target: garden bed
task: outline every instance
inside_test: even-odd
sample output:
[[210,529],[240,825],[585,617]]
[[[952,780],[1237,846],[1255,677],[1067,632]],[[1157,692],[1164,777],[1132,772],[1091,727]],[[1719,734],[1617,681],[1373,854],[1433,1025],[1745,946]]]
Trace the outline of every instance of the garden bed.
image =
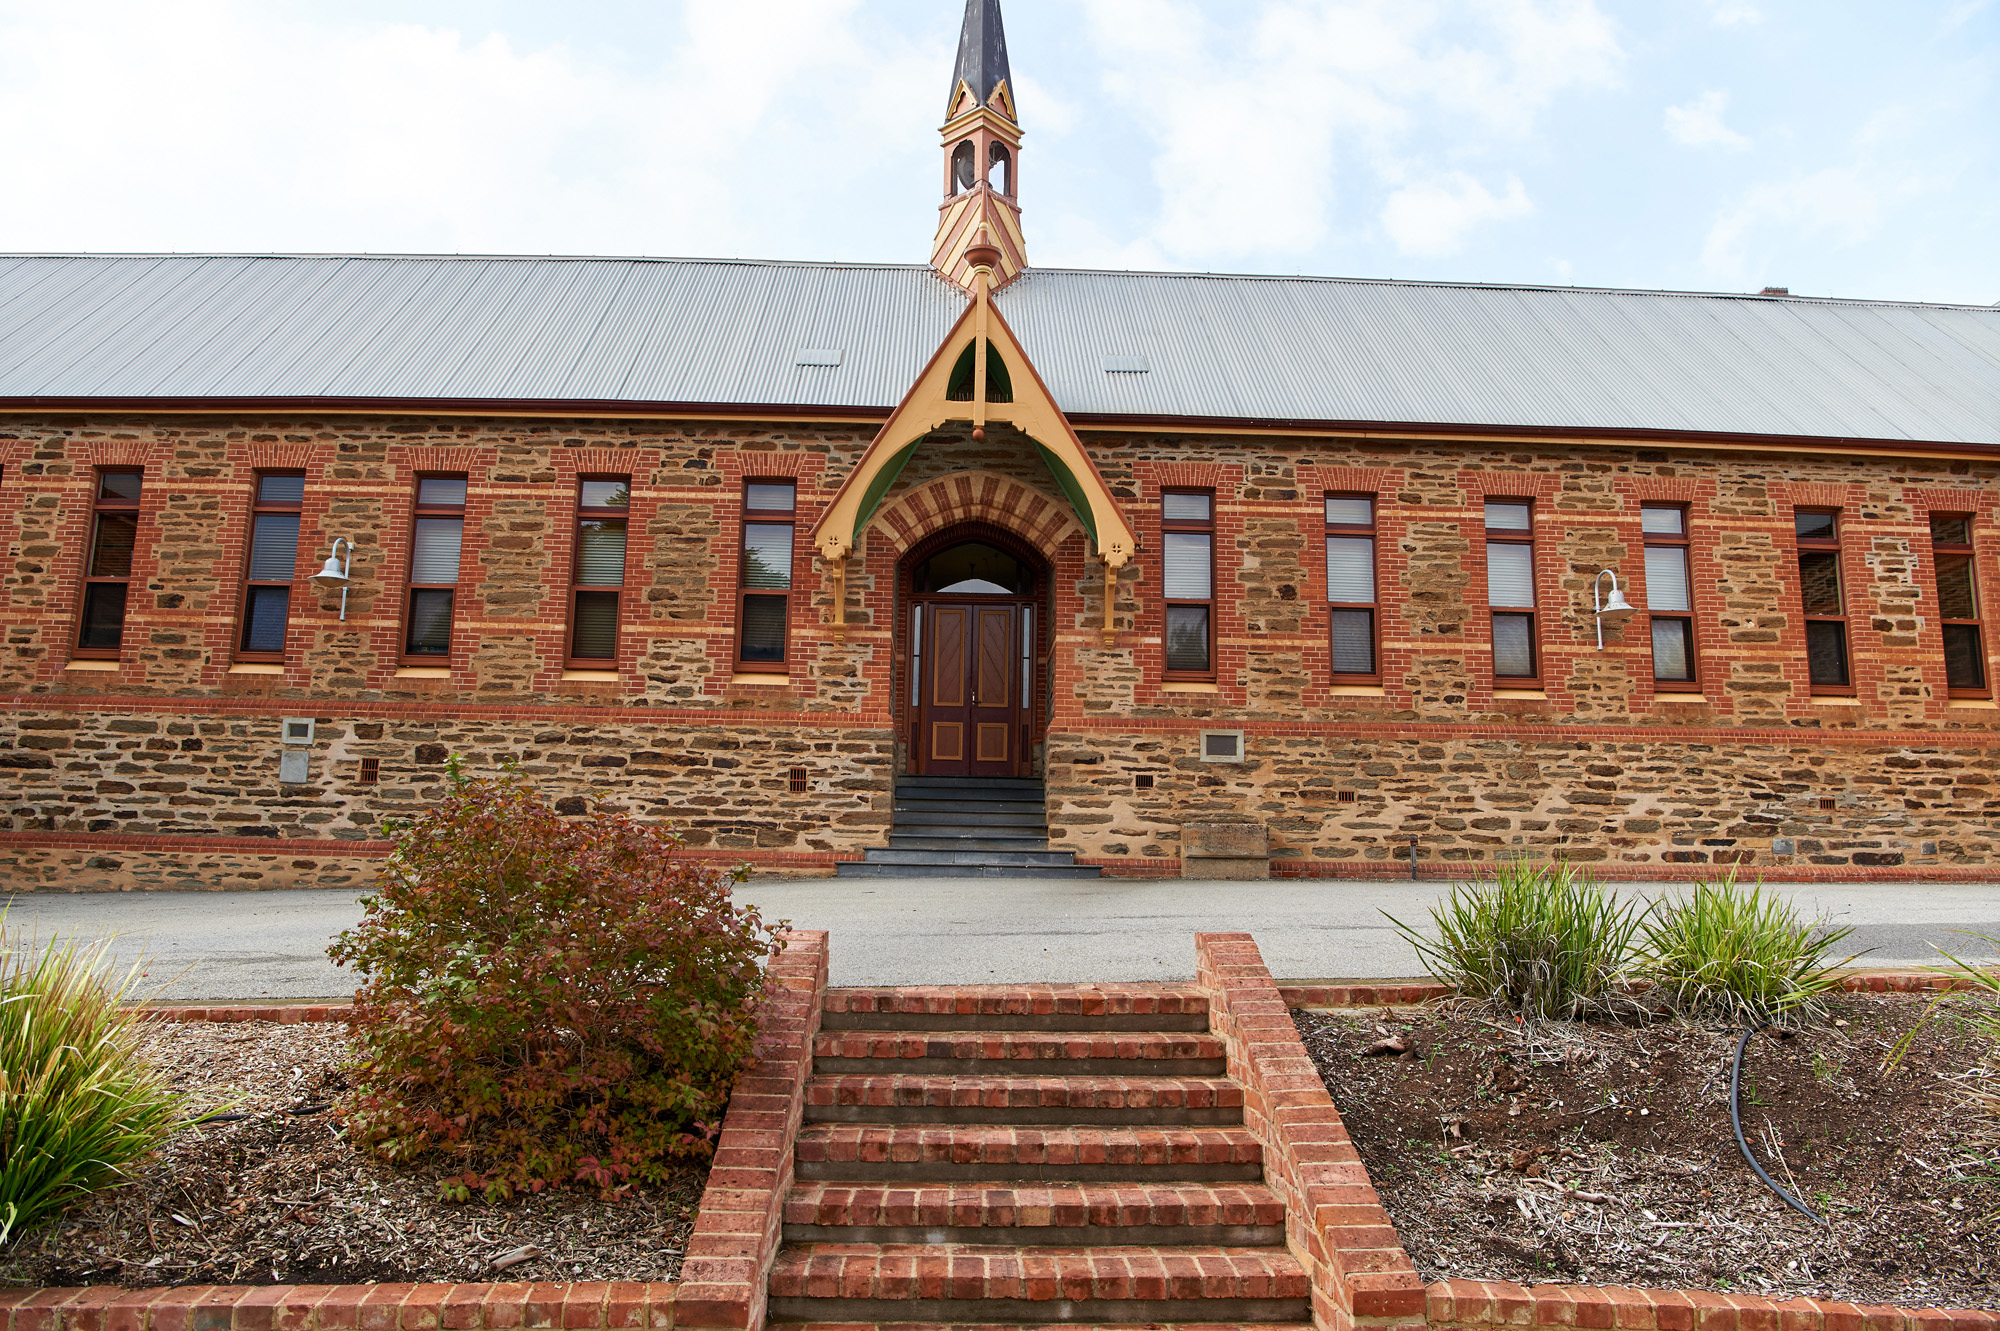
[[[1661,1020],[1525,1028],[1465,1012],[1294,1013],[1300,1031],[1407,1251],[1424,1280],[1465,1279],[1665,1287],[1923,1306],[2000,1307],[2000,1151],[1989,1120],[1965,1103],[1969,1087],[2000,1087],[1980,1038],[1949,1016],[1921,1031],[1900,1070],[1884,1076],[1882,1060],[1923,1009],[1924,998],[1845,995],[1830,1000],[1833,1022],[1783,1041],[1759,1035],[1744,1057],[1743,1129],[1769,1171],[1831,1222],[1816,1225],[1784,1206],[1741,1160],[1728,1117],[1730,1063],[1740,1029]],[[1409,1048],[1365,1054],[1388,1039]]]
[[[350,1043],[343,1024],[159,1023],[140,1035],[143,1051],[168,1069],[175,1088],[190,1095],[198,1112],[220,1106],[254,1114],[247,1120],[185,1127],[126,1184],[86,1199],[53,1224],[19,1237],[0,1257],[0,1285],[347,1284],[373,1282],[674,1280],[701,1195],[707,1166],[689,1165],[664,1188],[635,1188],[607,1200],[580,1188],[523,1196],[505,1204],[445,1204],[438,1199],[439,1168],[391,1167],[355,1152],[327,1112],[294,1117],[278,1111],[330,1101],[339,1092]],[[531,1245],[542,1254],[496,1272],[492,1261]]]

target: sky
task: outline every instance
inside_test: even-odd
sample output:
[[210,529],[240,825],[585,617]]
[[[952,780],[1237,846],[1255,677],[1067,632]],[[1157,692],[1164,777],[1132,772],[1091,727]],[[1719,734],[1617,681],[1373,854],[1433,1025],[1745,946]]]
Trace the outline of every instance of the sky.
[[[1031,264],[1732,291],[1783,285],[1802,295],[2000,303],[2000,0],[1005,0],[1008,38],[1024,131],[1019,183]],[[920,263],[927,260],[943,176],[938,140],[963,0],[0,0],[0,252],[373,252],[655,255]]]

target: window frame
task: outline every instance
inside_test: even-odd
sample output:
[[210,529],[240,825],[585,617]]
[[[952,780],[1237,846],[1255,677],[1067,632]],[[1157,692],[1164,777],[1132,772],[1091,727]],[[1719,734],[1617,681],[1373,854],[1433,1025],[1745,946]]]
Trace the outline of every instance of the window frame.
[[[799,549],[798,478],[794,476],[744,476],[740,482],[733,666],[735,673],[785,675],[790,671],[790,623],[798,581]],[[788,525],[792,528],[791,561],[785,591],[747,588],[748,532],[751,525]],[[781,596],[785,603],[784,629],[778,660],[746,661],[743,656],[747,598],[751,596]],[[749,490],[752,485],[786,485],[792,489],[792,507],[788,510],[750,509]]]
[[[1322,495],[1322,515],[1324,520],[1326,501],[1341,499],[1361,499],[1369,501],[1371,520],[1366,526],[1323,521],[1323,538],[1366,536],[1371,542],[1371,578],[1376,599],[1370,603],[1333,602],[1331,584],[1326,587],[1328,667],[1329,681],[1335,685],[1380,685],[1383,678],[1381,650],[1382,617],[1380,607],[1380,495],[1374,493],[1350,491],[1329,491]],[[1370,615],[1372,672],[1340,672],[1334,665],[1333,611],[1366,610]],[[1325,547],[1323,542],[1321,574],[1325,577]]]
[[[297,606],[296,594],[298,589],[297,556],[299,548],[305,548],[303,483],[307,472],[298,468],[270,468],[253,471],[251,501],[239,584],[241,595],[233,642],[232,661],[248,664],[283,664],[287,658],[285,650],[272,651],[252,650],[242,646],[248,629],[253,588],[284,586],[288,591],[285,637],[289,641],[291,610]],[[254,580],[250,577],[255,553],[257,518],[262,514],[296,513],[300,515],[299,541],[294,553],[292,578],[286,581]],[[300,501],[265,501],[262,496],[265,479],[274,477],[298,477],[302,481]]]
[[[565,669],[616,670],[620,659],[625,590],[629,572],[631,532],[631,477],[622,473],[579,473],[575,478],[575,501],[570,531],[572,539],[563,644]],[[621,559],[620,580],[615,586],[602,584],[583,585],[580,581],[583,550],[582,525],[585,521],[613,519],[625,522],[625,548]],[[602,593],[609,591],[616,595],[613,628],[613,654],[608,657],[580,657],[574,653],[577,622],[577,601],[581,593]],[[624,506],[586,506],[583,501],[583,486],[593,481],[618,482],[625,486],[627,502]]]
[[[92,471],[93,494],[88,541],[84,549],[74,630],[71,636],[71,659],[117,661],[122,657],[124,627],[131,610],[132,569],[138,558],[137,526],[144,493],[144,468],[129,466],[106,466]],[[91,587],[102,584],[122,584],[126,589],[125,605],[120,617],[120,644],[113,647],[88,647],[81,644],[87,626]],[[96,576],[92,573],[101,532],[101,520],[106,514],[131,515],[134,520],[134,546],[131,560],[123,577]],[[130,475],[140,478],[140,496],[129,501],[121,498],[106,499],[103,480],[109,475]]]
[[[1216,550],[1218,541],[1216,490],[1212,487],[1186,486],[1166,486],[1161,489],[1159,509],[1162,553],[1161,566],[1161,677],[1162,682],[1213,682],[1217,680]],[[1169,533],[1201,534],[1209,537],[1209,596],[1207,600],[1169,599],[1166,594],[1165,536]],[[1169,610],[1174,607],[1200,607],[1207,611],[1207,669],[1199,671],[1175,670],[1167,667]],[[1167,518],[1166,502],[1169,495],[1200,495],[1208,500],[1208,518],[1204,521]]]
[[[1489,672],[1493,689],[1540,690],[1544,688],[1545,657],[1540,634],[1541,626],[1539,577],[1535,556],[1537,521],[1536,502],[1532,496],[1482,495],[1480,499],[1482,537],[1482,573],[1486,575],[1489,627]],[[1495,544],[1520,545],[1528,548],[1530,585],[1535,604],[1530,607],[1496,607],[1491,604],[1490,549]],[[1494,621],[1502,614],[1527,618],[1532,671],[1526,675],[1502,675],[1498,673]],[[1525,531],[1487,527],[1485,507],[1489,504],[1512,504],[1524,506],[1528,511],[1528,524]]]
[[[1981,600],[1981,580],[1978,573],[1973,535],[1977,515],[1969,512],[1941,511],[1926,514],[1926,526],[1929,530],[1932,550],[1932,575],[1933,593],[1937,598],[1941,648],[1946,627],[1969,627],[1973,629],[1977,645],[1977,659],[1983,682],[1979,687],[1959,687],[1950,685],[1948,657],[1946,661],[1947,698],[1989,699],[1993,697],[1993,671],[1987,658]],[[1946,558],[1963,558],[1967,563],[1974,619],[1946,618],[1943,604],[1940,555]],[[1957,519],[1965,522],[1967,539],[1964,543],[1936,541],[1934,520],[1939,518]]]
[[[1850,617],[1847,612],[1846,579],[1842,532],[1842,510],[1836,507],[1808,505],[1794,508],[1794,568],[1799,570],[1799,599],[1802,639],[1806,646],[1806,667],[1809,696],[1845,697],[1859,695],[1855,681],[1855,646]],[[1840,615],[1835,616],[1812,614],[1806,608],[1804,578],[1798,560],[1807,552],[1831,553],[1834,557]],[[1812,681],[1808,625],[1816,622],[1827,622],[1840,624],[1847,681],[1843,684],[1821,684]],[[1833,519],[1833,534],[1831,538],[1805,537],[1797,534],[1797,516],[1823,513]]]
[[[457,602],[456,592],[459,584],[418,583],[414,581],[418,520],[427,517],[455,517],[460,519],[460,573],[462,582],[466,512],[470,496],[469,475],[465,473],[425,471],[415,474],[411,497],[410,535],[398,649],[399,666],[450,666],[456,640]],[[453,592],[452,610],[447,630],[447,649],[441,653],[412,653],[409,649],[410,619],[413,614],[417,591],[446,590]],[[457,505],[425,505],[420,498],[425,480],[463,480],[467,486],[467,500]]]
[[[1681,549],[1688,590],[1689,610],[1655,613],[1651,608],[1652,590],[1649,579],[1646,588],[1647,651],[1653,666],[1652,686],[1655,693],[1665,692],[1698,694],[1704,692],[1700,656],[1695,628],[1695,584],[1692,562],[1691,507],[1687,502],[1664,501],[1645,501],[1640,504],[1641,522],[1642,568],[1645,548],[1655,546]],[[1686,624],[1686,640],[1690,677],[1684,680],[1663,679],[1658,676],[1652,638],[1652,624],[1657,620],[1677,621]],[[1671,536],[1643,531],[1643,514],[1648,509],[1674,510],[1680,514],[1680,535]]]

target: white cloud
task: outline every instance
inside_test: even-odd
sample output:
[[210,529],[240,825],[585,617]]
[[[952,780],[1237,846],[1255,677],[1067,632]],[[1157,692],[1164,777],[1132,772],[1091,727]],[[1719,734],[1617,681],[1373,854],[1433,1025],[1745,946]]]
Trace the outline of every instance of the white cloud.
[[1401,253],[1422,257],[1443,257],[1460,250],[1469,232],[1482,224],[1530,215],[1535,209],[1519,179],[1510,178],[1503,194],[1496,196],[1482,184],[1465,173],[1454,173],[1435,181],[1403,187],[1391,194],[1381,212],[1381,224]]
[[[45,200],[45,206],[0,212],[0,247],[83,249],[407,249],[627,253],[758,253],[809,211],[840,219],[828,200],[864,190],[884,165],[919,200],[930,194],[934,126],[948,57],[856,35],[857,0],[688,0],[681,8],[683,39],[640,74],[598,63],[559,44],[529,50],[499,34],[474,40],[448,28],[293,17],[305,11],[247,0],[110,0],[85,6],[0,3],[0,162],[13,197]],[[911,207],[906,252],[929,240],[919,206]]]
[[1742,0],[1707,0],[1711,21],[1717,26],[1727,27],[1753,25],[1764,21],[1764,15],[1755,5]]
[[1667,107],[1664,117],[1666,132],[1677,143],[1691,147],[1715,146],[1739,151],[1748,149],[1753,145],[1749,138],[1725,125],[1722,118],[1728,102],[1728,94],[1720,90],[1710,90],[1685,105]]
[[1851,165],[1820,170],[1754,186],[1712,225],[1703,248],[1703,267],[1716,278],[1738,282],[1782,279],[1752,272],[1752,264],[1786,263],[1784,251],[1808,239],[1847,248],[1868,240],[1879,229],[1887,203],[1910,188],[1911,182],[1888,177],[1864,165]]
[[[1085,0],[1092,32],[1106,66],[1106,94],[1136,117],[1154,142],[1153,176],[1161,202],[1147,233],[1167,256],[1274,257],[1311,251],[1332,236],[1349,195],[1363,217],[1375,211],[1381,190],[1435,177],[1441,183],[1411,186],[1382,215],[1406,253],[1438,253],[1457,248],[1477,225],[1527,210],[1525,191],[1517,180],[1497,199],[1463,172],[1474,157],[1527,141],[1552,102],[1567,90],[1615,83],[1622,57],[1612,24],[1592,0],[1454,0],[1444,4],[1402,0],[1263,0],[1220,21],[1189,0]],[[1432,158],[1449,154],[1453,169],[1440,173]]]

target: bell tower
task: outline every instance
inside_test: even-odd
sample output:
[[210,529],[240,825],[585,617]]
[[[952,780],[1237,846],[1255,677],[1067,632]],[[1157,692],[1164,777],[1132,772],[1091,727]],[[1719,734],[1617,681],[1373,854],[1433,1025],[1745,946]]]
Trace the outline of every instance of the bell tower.
[[966,290],[972,290],[973,276],[966,250],[984,242],[1000,253],[992,271],[995,290],[1013,280],[1027,266],[1018,199],[1020,133],[999,0],[967,0],[951,91],[941,134],[944,163],[945,187],[931,263],[938,272]]

